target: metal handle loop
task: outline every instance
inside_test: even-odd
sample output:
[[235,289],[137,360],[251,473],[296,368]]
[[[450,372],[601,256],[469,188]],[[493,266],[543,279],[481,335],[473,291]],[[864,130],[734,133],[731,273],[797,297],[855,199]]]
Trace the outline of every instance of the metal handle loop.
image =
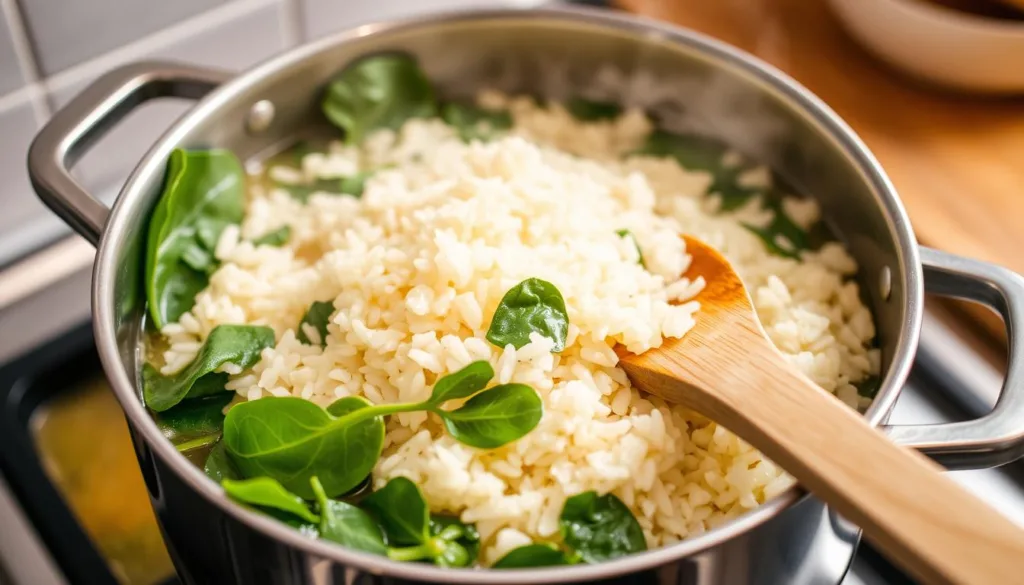
[[35,191],[45,204],[81,235],[94,245],[98,243],[109,213],[107,206],[89,194],[72,176],[69,170],[93,144],[131,111],[148,100],[160,97],[174,97],[198,100],[233,76],[230,72],[196,67],[170,62],[140,62],[118,68],[100,77],[51,118],[33,141],[28,156],[29,175]]
[[1000,396],[992,412],[975,420],[942,424],[893,426],[887,428],[889,436],[899,444],[919,450],[951,469],[969,469],[1000,466],[1024,456],[1024,344],[1018,337],[1024,330],[1024,277],[1002,267],[922,247],[921,254],[926,290],[931,293],[980,303],[993,308],[1002,316],[1007,328],[1009,344],[1008,368]]

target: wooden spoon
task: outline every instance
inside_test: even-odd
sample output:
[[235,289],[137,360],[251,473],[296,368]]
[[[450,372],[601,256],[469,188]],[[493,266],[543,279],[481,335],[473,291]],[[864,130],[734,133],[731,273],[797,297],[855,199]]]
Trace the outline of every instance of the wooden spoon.
[[867,538],[906,570],[926,583],[947,583],[988,585],[1024,583],[1024,531],[941,473],[944,469],[918,452],[896,446],[858,414],[788,364],[764,334],[744,286],[726,259],[706,244],[686,236],[687,252],[693,256],[687,275],[704,277],[707,284],[697,298],[701,304],[696,324],[683,338],[667,340],[661,347],[635,356],[619,346],[620,363],[636,387],[672,402],[683,403],[738,434],[795,477],[804,487],[862,528]]

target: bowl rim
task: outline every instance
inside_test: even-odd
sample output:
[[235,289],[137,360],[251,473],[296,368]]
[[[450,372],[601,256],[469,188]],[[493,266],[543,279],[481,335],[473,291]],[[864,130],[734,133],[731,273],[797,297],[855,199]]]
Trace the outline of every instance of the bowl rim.
[[[1024,20],[1017,21],[987,17],[959,10],[942,5],[921,0],[876,0],[888,3],[911,18],[923,18],[931,24],[964,33],[991,38],[1018,39],[1024,41]],[[862,0],[856,0],[857,4]]]
[[367,571],[411,580],[459,584],[545,582],[583,582],[646,570],[705,551],[763,524],[809,496],[798,484],[767,502],[700,535],[666,546],[600,564],[502,571],[471,569],[447,569],[416,563],[403,563],[308,537],[267,516],[248,509],[230,500],[221,488],[184,457],[164,437],[142,403],[122,361],[117,333],[116,281],[119,275],[118,254],[131,243],[126,237],[132,222],[140,220],[131,214],[144,178],[164,168],[166,155],[194,126],[232,101],[235,95],[267,76],[290,67],[336,45],[365,36],[460,21],[515,20],[582,24],[643,38],[649,35],[694,49],[724,64],[744,71],[808,112],[820,131],[833,138],[857,166],[887,218],[897,246],[896,267],[906,285],[905,315],[890,366],[875,400],[864,415],[874,427],[884,423],[910,370],[919,339],[923,306],[922,271],[919,253],[910,222],[893,186],[875,158],[847,124],[817,97],[781,71],[749,54],[707,35],[642,17],[593,8],[573,7],[463,9],[357,26],[290,49],[251,68],[214,90],[179,119],[150,149],[129,176],[112,209],[98,247],[93,276],[92,307],[97,345],[104,370],[134,430],[185,485],[229,516],[269,538],[311,555],[309,570],[314,572],[316,564],[330,561]]

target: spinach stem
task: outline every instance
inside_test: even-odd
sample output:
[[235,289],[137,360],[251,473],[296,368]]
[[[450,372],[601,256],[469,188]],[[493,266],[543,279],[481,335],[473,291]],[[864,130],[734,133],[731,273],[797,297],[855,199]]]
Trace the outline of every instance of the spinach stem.
[[388,548],[387,555],[389,559],[399,561],[414,561],[432,557],[435,553],[430,541],[412,547],[395,548]]
[[425,402],[411,403],[382,404],[361,408],[344,415],[336,420],[333,424],[339,426],[350,425],[358,423],[371,418],[404,412],[409,412],[425,410],[432,410],[429,403]]
[[211,445],[220,439],[220,433],[216,433],[214,434],[206,435],[175,445],[175,446],[178,451],[183,453],[195,449]]
[[443,541],[451,541],[456,539],[463,534],[461,526],[451,525],[441,531],[435,538],[435,539]]

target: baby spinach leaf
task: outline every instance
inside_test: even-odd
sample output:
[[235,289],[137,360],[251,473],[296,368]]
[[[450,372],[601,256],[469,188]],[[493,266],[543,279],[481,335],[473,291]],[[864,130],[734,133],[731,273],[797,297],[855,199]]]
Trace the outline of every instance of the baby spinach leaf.
[[[772,198],[768,200],[767,206],[774,211],[773,219],[767,227],[759,227],[744,223],[743,226],[761,239],[769,252],[775,255],[800,260],[800,250],[809,249],[809,234],[800,227],[785,213],[779,198]],[[782,236],[783,240],[781,242],[778,236]]]
[[462,567],[469,566],[479,557],[480,537],[475,525],[462,523],[458,518],[448,516],[432,515],[430,519],[430,533],[433,538],[442,540],[444,544],[442,551],[434,560],[438,565],[448,567]]
[[621,105],[613,102],[594,101],[578,97],[570,98],[566,103],[566,108],[572,116],[578,120],[587,122],[617,119],[622,113],[623,109]]
[[509,569],[567,565],[572,564],[565,554],[556,545],[549,543],[536,543],[519,547],[507,553],[491,567],[495,569]]
[[214,445],[207,457],[204,466],[204,473],[218,484],[227,479],[234,480],[239,480],[243,478],[232,461],[224,445],[223,440]]
[[277,481],[268,477],[256,477],[251,479],[239,480],[226,479],[220,483],[228,495],[232,498],[243,503],[268,508],[273,508],[290,514],[310,522],[320,522],[321,518],[310,510],[302,498],[288,491]]
[[317,179],[311,183],[297,183],[293,184],[277,183],[277,187],[286,190],[291,197],[303,203],[307,202],[314,193],[343,194],[359,197],[363,194],[365,183],[374,173],[373,171],[363,171],[354,175],[338,178]]
[[354,549],[381,555],[386,555],[387,548],[380,528],[366,512],[348,503],[329,499],[318,479],[314,476],[310,481],[312,490],[318,503],[320,516],[319,537]]
[[435,382],[430,398],[427,402],[432,405],[439,405],[449,400],[468,397],[484,389],[494,376],[494,371],[491,365],[486,361],[480,360],[471,363],[458,371],[442,377]]
[[[245,477],[269,476],[281,482],[285,488],[308,500],[314,497],[309,482],[311,477],[317,476],[329,498],[343,494],[355,487],[369,474],[380,455],[385,431],[382,419],[377,415],[346,424],[316,405],[299,397],[267,397],[235,405],[229,410],[224,422],[223,440],[237,467]],[[372,408],[367,401],[362,408]]]
[[224,391],[227,374],[214,372],[217,368],[229,362],[246,369],[258,362],[262,349],[275,345],[274,331],[268,327],[240,325],[219,325],[212,330],[193,361],[180,372],[165,377],[147,363],[143,369],[143,395],[147,406],[157,412],[166,411],[186,398],[194,398]]
[[722,143],[696,135],[675,134],[660,130],[656,130],[650,134],[642,147],[632,153],[651,156],[675,158],[679,165],[689,170],[700,170],[714,173],[720,169],[722,159],[726,151],[726,147]]
[[511,288],[503,297],[496,310],[486,336],[489,341],[500,348],[511,343],[517,350],[530,342],[529,335],[535,332],[554,341],[553,352],[557,353],[564,349],[568,330],[568,317],[563,297],[556,287],[549,282],[536,278],[529,278]]
[[329,301],[314,301],[307,311],[299,325],[296,337],[300,342],[308,345],[312,344],[305,330],[306,325],[312,326],[320,335],[319,345],[325,348],[328,332],[327,327],[331,316],[335,310],[333,302]]
[[626,506],[616,496],[609,494],[599,497],[595,491],[588,491],[567,499],[560,517],[561,534],[565,543],[575,551],[578,556],[588,563],[598,563],[645,550],[647,546],[643,532],[638,522]]
[[463,141],[468,142],[475,140],[485,141],[491,139],[512,127],[512,118],[509,112],[504,110],[490,110],[470,105],[454,103],[444,104],[441,114],[442,119],[448,124],[456,129]]
[[302,534],[311,538],[319,538],[319,523],[306,520],[285,512],[272,508],[261,508],[260,511],[264,514],[298,531]]
[[496,448],[519,439],[535,428],[543,415],[543,404],[539,396],[531,387],[520,384],[506,384],[492,387],[472,397],[461,407],[453,411],[434,410],[443,418],[446,429],[452,437],[463,443],[477,448],[488,449]]
[[329,405],[325,410],[334,417],[339,418],[354,411],[372,405],[367,399],[357,396],[347,396],[339,399]]
[[252,241],[253,245],[258,246],[263,245],[277,247],[283,246],[290,239],[291,233],[291,227],[285,224],[284,226],[266,233]]
[[410,480],[404,477],[394,477],[381,489],[372,493],[363,500],[362,506],[370,512],[382,526],[390,544],[408,546],[423,544],[430,538],[429,525],[429,513],[426,502],[417,486]]
[[185,401],[165,411],[154,416],[155,421],[162,432],[173,444],[180,445],[193,440],[205,437],[220,437],[224,416],[223,409],[233,399],[234,393],[223,392],[211,396]]
[[868,398],[874,398],[880,389],[881,381],[880,377],[872,375],[855,384],[859,395]]
[[632,242],[636,250],[638,257],[638,262],[643,268],[647,268],[644,260],[643,255],[638,242],[634,235],[629,230],[625,229],[616,230],[616,234],[621,237],[627,237],[632,240]]
[[188,151],[176,148],[171,154],[163,191],[151,217],[148,229],[145,271],[146,292],[150,315],[158,328],[178,320],[181,315],[192,308],[196,294],[207,286],[209,273],[216,268],[213,252],[220,234],[227,225],[240,223],[243,215],[244,172],[239,161],[229,150]]
[[412,56],[404,54],[381,54],[360,59],[343,70],[328,86],[322,102],[323,112],[330,121],[344,131],[346,143],[358,144],[373,130],[381,128],[397,129],[410,118],[428,118],[437,115],[437,106],[433,87]]

